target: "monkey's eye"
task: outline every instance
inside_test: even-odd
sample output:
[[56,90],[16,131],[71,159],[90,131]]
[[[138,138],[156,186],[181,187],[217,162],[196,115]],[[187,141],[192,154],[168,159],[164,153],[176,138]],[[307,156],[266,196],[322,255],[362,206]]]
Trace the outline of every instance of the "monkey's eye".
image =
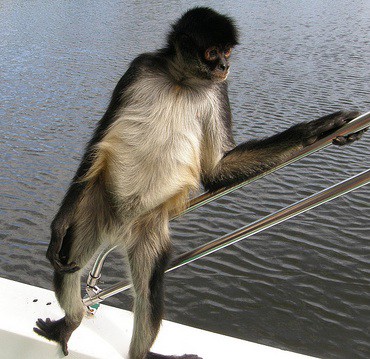
[[208,49],[207,49],[205,53],[205,59],[208,61],[213,61],[217,59],[218,57],[218,52],[216,47],[212,47]]
[[232,51],[231,46],[230,48],[226,48],[224,51],[224,56],[227,58],[229,58],[231,54]]

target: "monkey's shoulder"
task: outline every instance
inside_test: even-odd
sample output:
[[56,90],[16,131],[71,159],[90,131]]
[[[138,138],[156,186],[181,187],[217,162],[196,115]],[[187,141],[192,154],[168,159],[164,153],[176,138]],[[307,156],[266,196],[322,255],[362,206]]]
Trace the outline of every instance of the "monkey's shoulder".
[[164,71],[167,66],[168,57],[166,55],[163,50],[159,50],[155,52],[149,52],[143,53],[137,56],[131,63],[129,67],[128,71],[139,75],[142,71],[152,70],[157,71]]
[[147,70],[160,64],[160,61],[154,53],[143,53],[135,58],[131,63],[126,71],[116,85],[112,93],[109,105],[104,115],[98,123],[93,137],[88,147],[100,141],[107,129],[113,124],[117,117],[117,113],[123,108],[125,108],[132,97],[130,90],[137,84],[141,82]]

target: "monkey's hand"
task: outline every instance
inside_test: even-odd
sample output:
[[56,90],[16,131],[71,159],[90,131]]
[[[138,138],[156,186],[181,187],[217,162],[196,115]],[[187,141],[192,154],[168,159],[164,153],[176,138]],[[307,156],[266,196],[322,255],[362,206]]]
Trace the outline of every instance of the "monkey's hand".
[[[360,115],[360,113],[356,111],[339,111],[320,118],[316,120],[305,123],[299,124],[293,127],[293,130],[298,132],[298,136],[301,140],[304,147],[312,144],[318,140],[325,137],[329,135],[340,128],[344,125]],[[338,137],[333,140],[333,144],[341,146],[344,145],[349,144],[361,138],[366,129],[360,131],[346,136],[342,136]]]
[[57,272],[70,273],[75,272],[81,268],[74,262],[69,262],[69,255],[70,249],[73,239],[71,231],[71,226],[68,220],[62,216],[57,215],[52,223],[51,228],[51,238],[49,246],[46,255],[52,265]]

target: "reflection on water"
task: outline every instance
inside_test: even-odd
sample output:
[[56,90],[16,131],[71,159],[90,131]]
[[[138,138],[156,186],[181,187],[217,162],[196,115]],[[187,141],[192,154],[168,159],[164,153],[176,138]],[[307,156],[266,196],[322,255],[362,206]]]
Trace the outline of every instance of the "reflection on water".
[[[103,113],[114,85],[137,54],[161,46],[170,22],[192,5],[192,1],[150,1],[127,4],[112,1],[90,3],[88,8],[80,2],[45,2],[36,0],[28,2],[14,1],[0,4],[1,109],[1,130],[0,276],[48,288],[51,284],[51,270],[44,256],[49,236],[49,224],[76,168],[84,146],[96,122]],[[369,189],[365,187],[353,193],[168,275],[167,280],[167,318],[233,336],[325,358],[370,358],[370,292]],[[267,136],[301,120],[312,119],[339,108],[370,110],[369,87],[370,60],[369,37],[369,1],[310,2],[253,0],[246,2],[240,0],[211,5],[235,17],[240,27],[243,42],[235,53],[230,85],[236,137],[239,142],[251,136]],[[172,225],[176,251],[180,253],[243,225],[367,168],[370,142],[368,137],[348,148],[331,148],[282,170],[242,190],[182,218]],[[119,280],[124,270],[120,258],[114,254],[108,261],[109,267],[104,270],[105,285]],[[122,293],[109,301],[113,305],[129,308],[132,301]]]

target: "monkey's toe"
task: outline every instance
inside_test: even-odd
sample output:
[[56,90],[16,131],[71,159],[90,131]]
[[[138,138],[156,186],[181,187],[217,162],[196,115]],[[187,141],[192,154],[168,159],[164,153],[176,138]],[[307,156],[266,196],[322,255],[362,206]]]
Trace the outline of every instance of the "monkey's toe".
[[45,320],[39,318],[36,323],[37,327],[33,328],[34,332],[44,337],[49,340],[59,341],[58,340],[58,338],[56,328],[55,321],[51,321],[50,317]]

